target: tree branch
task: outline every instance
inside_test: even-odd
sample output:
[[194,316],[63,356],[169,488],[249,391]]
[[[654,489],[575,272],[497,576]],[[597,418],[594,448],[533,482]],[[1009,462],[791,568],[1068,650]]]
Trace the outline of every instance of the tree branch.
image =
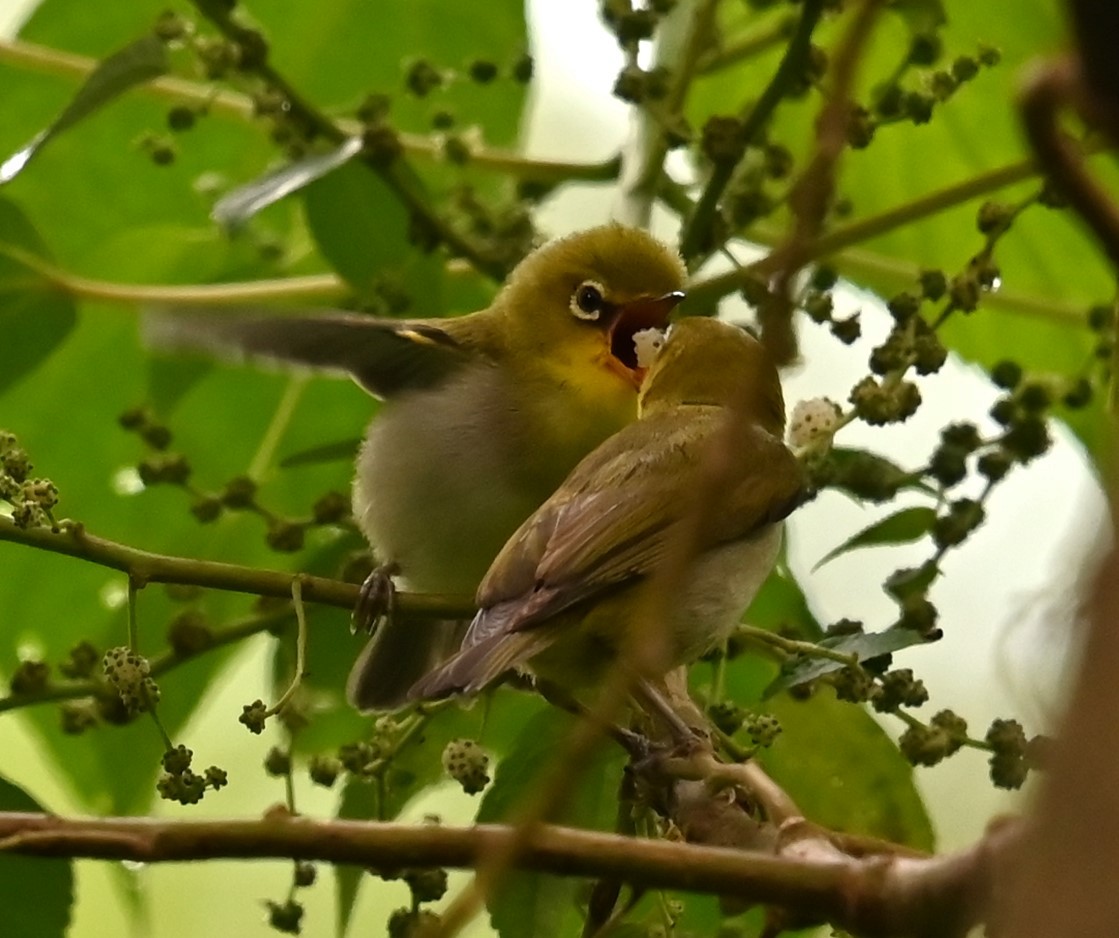
[[[542,183],[556,183],[572,180],[610,182],[618,176],[619,162],[616,157],[597,163],[578,163],[528,158],[507,150],[483,147],[471,150],[470,160],[473,165]],[[255,116],[254,105],[249,95],[173,76],[162,76],[140,86],[136,90],[178,102],[189,101],[203,106],[211,112],[251,121]],[[22,40],[0,40],[0,63],[72,79],[84,79],[95,69],[99,62],[93,58]],[[436,142],[426,136],[401,132],[398,136],[406,154],[430,159],[443,159],[443,150]],[[363,129],[359,121],[341,118],[334,122],[348,136],[358,136]]]
[[[946,937],[960,934],[983,917],[1003,854],[1019,840],[1017,824],[995,828],[974,846],[953,855],[923,859],[879,856],[863,859],[839,856],[824,860],[762,855],[739,850],[663,841],[642,840],[546,825],[535,827],[519,851],[519,867],[561,875],[618,879],[646,889],[666,888],[721,895],[795,909],[799,920],[824,921],[865,935]],[[77,819],[27,813],[0,813],[0,851],[22,855],[127,860],[150,863],[239,858],[291,858],[379,868],[432,867],[471,868],[521,834],[510,827],[486,825],[463,829],[293,817],[279,810],[260,820],[173,821],[131,818]]]
[[[299,576],[303,583],[303,598],[308,601],[350,609],[357,601],[360,586],[333,579],[153,553],[92,535],[79,524],[63,522],[57,531],[44,527],[18,528],[10,518],[0,517],[0,541],[8,541],[77,558],[126,573],[132,582],[141,587],[151,583],[177,583],[264,596],[290,598],[293,578]],[[470,600],[460,596],[399,593],[396,597],[396,609],[399,614],[427,618],[459,618],[472,615],[474,610]]]
[[[744,148],[748,147],[763,129],[798,74],[803,71],[808,58],[812,35],[823,12],[824,0],[805,0],[802,6],[800,18],[783,57],[770,81],[745,120],[741,135]],[[690,265],[704,251],[704,238],[709,235],[720,199],[738,164],[723,162],[715,166],[691,216],[687,221],[681,236],[680,253]]]
[[831,96],[818,121],[816,152],[793,186],[789,199],[794,219],[793,228],[787,240],[772,251],[769,262],[777,277],[772,291],[775,301],[759,308],[759,318],[763,339],[778,363],[789,363],[796,357],[797,345],[792,326],[792,302],[790,291],[793,279],[807,261],[806,250],[818,235],[833,196],[836,171],[846,140],[846,131],[856,71],[876,18],[884,6],[884,0],[863,0],[839,46],[834,62]]

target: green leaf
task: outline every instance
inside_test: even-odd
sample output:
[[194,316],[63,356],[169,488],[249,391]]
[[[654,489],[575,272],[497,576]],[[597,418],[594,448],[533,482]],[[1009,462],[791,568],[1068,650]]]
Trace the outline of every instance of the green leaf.
[[[724,675],[726,696],[740,705],[776,715],[783,729],[774,744],[759,756],[761,762],[813,821],[844,831],[889,839],[923,849],[932,849],[931,825],[913,781],[913,769],[864,706],[837,701],[830,688],[822,688],[803,702],[782,692],[766,700],[764,696],[779,674],[776,664],[749,654],[741,654],[727,662]],[[755,618],[752,609],[750,620],[762,627],[777,628],[807,614],[803,595],[793,576],[781,570],[778,589],[772,590],[763,615]],[[889,638],[866,636],[870,646],[895,639],[888,631]],[[801,632],[810,633],[802,617],[796,623]]]
[[783,730],[775,743],[758,757],[760,762],[812,821],[838,831],[881,838],[931,852],[935,843],[931,823],[914,783],[913,770],[886,733],[864,707],[836,700],[830,689],[822,689],[804,702],[783,694],[768,701],[763,708],[778,718]]
[[906,22],[912,32],[919,34],[932,32],[947,22],[947,17],[942,0],[893,0],[889,7],[895,12]]
[[921,538],[931,530],[937,516],[935,509],[927,507],[911,507],[894,513],[863,529],[829,552],[813,566],[813,572],[842,554],[864,547],[896,544],[913,542]]
[[[64,938],[68,930],[74,897],[74,880],[72,862],[61,858],[28,857],[0,851],[0,906],[3,910],[3,934],[21,938]],[[23,790],[0,776],[0,811],[39,813],[46,810]]]
[[[492,924],[502,938],[550,938],[579,933],[583,917],[577,903],[582,890],[579,880],[526,872],[511,872],[504,876],[489,905]],[[488,789],[478,815],[478,823],[500,823],[506,821],[535,794],[549,770],[556,769],[556,758],[572,728],[573,717],[549,707],[530,720],[516,740],[509,754],[500,762],[492,785]],[[571,826],[601,830],[612,829],[616,820],[618,789],[625,756],[615,747],[601,747],[577,772],[568,789],[564,805],[550,820]]]
[[824,630],[809,608],[804,594],[788,567],[782,561],[766,580],[752,602],[745,618],[751,625],[771,631],[792,630],[812,640],[822,637]]
[[[847,655],[856,655],[859,663],[904,649],[929,642],[921,634],[911,629],[896,627],[875,633],[859,633],[822,639],[817,642],[821,647]],[[766,699],[779,692],[808,682],[845,666],[842,662],[829,659],[808,657],[801,661],[790,670],[781,672],[763,691],[762,698]]]
[[840,491],[856,500],[880,503],[892,499],[898,491],[913,490],[935,495],[935,491],[912,472],[904,469],[885,457],[867,450],[834,446],[827,454],[821,467],[819,484]]
[[407,299],[407,311],[414,315],[428,315],[441,308],[440,291],[443,275],[443,263],[437,254],[425,255],[409,243],[410,214],[383,180],[366,165],[351,162],[316,180],[303,190],[307,221],[320,250],[343,278],[366,300],[374,298],[387,286],[394,294],[403,293]]
[[6,246],[46,260],[50,255],[37,231],[18,206],[9,200],[0,198],[0,333],[4,339],[4,366],[0,370],[0,392],[36,369],[69,335],[76,321],[76,311],[73,301],[66,295],[50,287],[43,277],[17,257],[5,252]]
[[166,72],[168,67],[165,44],[152,34],[148,34],[103,59],[87,78],[55,121],[37,135],[25,146],[0,165],[0,185],[8,183],[18,175],[48,142],[109,103],[133,86],[150,80]]

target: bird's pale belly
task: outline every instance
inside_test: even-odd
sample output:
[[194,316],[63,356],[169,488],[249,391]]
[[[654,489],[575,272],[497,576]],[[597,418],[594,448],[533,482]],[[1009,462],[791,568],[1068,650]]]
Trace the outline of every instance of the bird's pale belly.
[[552,492],[596,440],[573,445],[553,446],[524,429],[525,415],[513,405],[495,375],[472,373],[461,382],[461,393],[439,395],[437,401],[421,392],[387,404],[371,425],[358,458],[354,490],[354,515],[375,550],[379,561],[398,564],[402,583],[415,590],[472,594],[498,552],[512,533]]

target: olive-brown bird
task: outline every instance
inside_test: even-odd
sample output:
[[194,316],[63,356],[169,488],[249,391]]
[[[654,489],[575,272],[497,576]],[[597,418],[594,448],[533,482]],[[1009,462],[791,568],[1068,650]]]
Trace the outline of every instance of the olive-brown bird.
[[[622,429],[580,462],[554,494],[510,538],[481,583],[476,599],[480,609],[457,655],[413,686],[410,697],[421,699],[476,692],[512,669],[526,668],[540,678],[571,692],[596,684],[619,657],[637,657],[628,642],[649,637],[640,630],[661,628],[661,652],[650,675],[646,663],[637,666],[639,676],[653,679],[707,651],[732,631],[775,562],[781,539],[781,522],[804,497],[804,480],[798,462],[783,442],[784,406],[778,375],[763,346],[745,331],[715,320],[692,318],[676,322],[648,372],[640,398],[640,420]],[[666,564],[674,564],[665,603],[652,609],[643,590]]]
[[[239,350],[246,355],[344,372],[384,402],[370,426],[358,456],[353,492],[354,516],[381,563],[399,572],[400,585],[413,591],[472,595],[490,563],[517,526],[545,500],[577,462],[611,434],[636,418],[641,376],[633,338],[640,330],[663,326],[680,298],[686,272],[677,253],[642,231],[612,223],[556,240],[536,250],[518,265],[488,308],[458,318],[393,320],[327,311],[282,317],[274,313],[165,311],[149,319],[148,334],[157,346]],[[454,624],[413,621],[399,614],[380,625],[358,658],[348,682],[348,699],[361,710],[390,709],[403,704],[408,687],[457,648],[463,631]]]

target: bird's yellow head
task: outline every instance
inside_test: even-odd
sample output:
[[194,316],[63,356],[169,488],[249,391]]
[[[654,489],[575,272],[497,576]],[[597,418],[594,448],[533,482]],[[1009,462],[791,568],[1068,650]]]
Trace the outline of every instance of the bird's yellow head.
[[639,408],[642,415],[661,407],[695,404],[737,407],[771,434],[779,437],[783,435],[785,418],[783,397],[778,372],[766,348],[746,330],[712,318],[690,317],[678,321],[671,326],[663,346],[648,370],[639,398]]
[[611,223],[558,239],[539,248],[517,267],[492,307],[503,317],[502,327],[510,346],[537,366],[550,369],[558,379],[592,389],[599,385],[605,391],[621,389],[632,398],[645,373],[638,363],[633,336],[646,328],[664,328],[672,310],[682,298],[686,271],[678,254],[642,230]]

